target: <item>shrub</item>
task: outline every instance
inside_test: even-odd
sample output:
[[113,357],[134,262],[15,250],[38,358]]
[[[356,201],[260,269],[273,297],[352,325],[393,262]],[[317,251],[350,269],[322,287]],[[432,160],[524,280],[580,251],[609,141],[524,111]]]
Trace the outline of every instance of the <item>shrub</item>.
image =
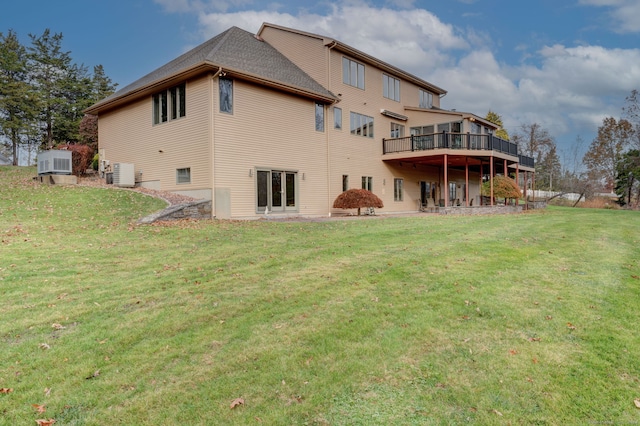
[[358,217],[360,214],[360,210],[362,207],[369,208],[384,208],[382,200],[370,191],[363,189],[350,189],[338,195],[333,204],[333,208],[350,209],[358,208]]
[[89,145],[69,144],[63,144],[56,147],[56,149],[72,151],[72,173],[76,176],[82,176],[86,174],[86,171],[91,165],[94,154],[93,150]]

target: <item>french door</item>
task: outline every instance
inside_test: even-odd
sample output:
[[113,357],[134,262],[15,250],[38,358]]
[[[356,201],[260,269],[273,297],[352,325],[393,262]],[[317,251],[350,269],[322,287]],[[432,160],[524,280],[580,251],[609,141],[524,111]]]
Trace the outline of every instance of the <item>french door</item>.
[[297,199],[297,172],[273,170],[257,170],[257,212],[286,212],[298,210]]

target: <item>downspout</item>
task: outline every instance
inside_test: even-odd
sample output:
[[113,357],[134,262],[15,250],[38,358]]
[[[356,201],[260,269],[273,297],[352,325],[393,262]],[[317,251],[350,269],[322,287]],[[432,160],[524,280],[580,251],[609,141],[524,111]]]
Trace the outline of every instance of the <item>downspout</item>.
[[215,106],[214,97],[215,88],[214,83],[215,79],[219,76],[222,71],[222,67],[220,67],[212,76],[210,80],[210,94],[209,98],[210,110],[210,118],[209,133],[210,149],[211,171],[211,218],[215,219],[216,215],[215,194],[215,145],[214,132],[215,120],[214,118],[215,114],[214,110]]
[[[328,216],[330,217],[331,215],[332,202],[331,197],[331,169],[330,146],[330,140],[329,133],[330,129],[329,120],[327,119],[329,110],[325,116],[326,126],[325,139],[326,143],[327,155],[326,162],[327,160],[327,198],[328,204],[327,204],[329,212]],[[333,49],[338,42],[334,40],[328,47],[327,54],[327,83],[328,89],[331,93],[331,49]]]

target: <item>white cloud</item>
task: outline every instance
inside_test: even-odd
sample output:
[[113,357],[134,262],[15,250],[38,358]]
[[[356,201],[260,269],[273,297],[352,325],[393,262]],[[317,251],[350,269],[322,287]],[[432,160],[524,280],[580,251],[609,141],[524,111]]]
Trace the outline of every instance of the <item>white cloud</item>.
[[[499,62],[492,50],[493,42],[487,34],[471,29],[462,29],[441,21],[437,16],[427,10],[418,8],[396,10],[388,8],[377,8],[356,0],[329,7],[324,15],[299,11],[295,14],[279,12],[277,8],[265,11],[249,11],[229,13],[199,9],[199,19],[202,35],[207,39],[234,25],[255,33],[265,21],[335,38],[360,50],[399,67],[447,90],[449,94],[441,101],[444,107],[471,112],[483,116],[489,109],[501,114],[508,130],[512,132],[524,123],[539,123],[557,137],[566,134],[574,134],[568,138],[573,140],[576,134],[593,133],[606,116],[619,116],[622,101],[640,81],[640,49],[611,49],[589,45],[570,47],[558,44],[545,47],[537,52],[531,52],[537,65],[507,64]],[[621,10],[632,3],[625,0],[582,0],[583,4],[611,6]],[[191,0],[188,4],[195,5],[197,0]]]
[[610,9],[609,14],[612,19],[613,23],[610,29],[614,32],[623,33],[633,33],[640,32],[640,2],[637,0],[580,0],[579,4],[600,7],[606,7]]

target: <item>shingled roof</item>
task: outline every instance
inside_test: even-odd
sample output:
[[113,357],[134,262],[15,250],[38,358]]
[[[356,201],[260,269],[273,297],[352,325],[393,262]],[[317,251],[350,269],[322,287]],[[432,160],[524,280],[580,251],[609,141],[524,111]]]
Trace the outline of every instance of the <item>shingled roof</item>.
[[337,97],[312,78],[268,43],[248,32],[237,27],[232,27],[225,31],[121,89],[90,107],[85,111],[94,114],[123,102],[131,100],[140,96],[145,96],[168,82],[206,71],[215,71],[222,70],[231,76],[261,82],[259,83],[327,102],[338,101]]

